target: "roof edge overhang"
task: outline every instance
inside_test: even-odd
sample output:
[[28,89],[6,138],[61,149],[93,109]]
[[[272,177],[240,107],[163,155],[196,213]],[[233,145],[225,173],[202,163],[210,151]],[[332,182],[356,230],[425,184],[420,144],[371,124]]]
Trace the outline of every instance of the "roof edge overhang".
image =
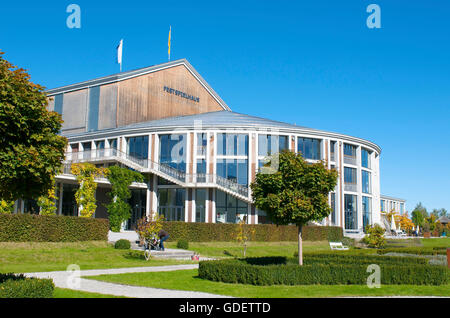
[[[275,126],[264,126],[258,127],[250,125],[241,125],[232,127],[228,125],[208,125],[206,124],[202,126],[202,130],[249,130],[267,132],[271,128],[280,133],[292,133],[308,135],[312,137],[316,136],[329,138],[342,139],[346,141],[364,145],[377,151],[380,156],[382,150],[381,147],[371,141],[360,138],[342,134],[331,132],[302,127],[296,128],[283,128]],[[130,128],[124,127],[123,129],[117,128],[109,130],[87,132],[74,135],[63,135],[72,141],[81,141],[87,139],[97,139],[113,137],[119,135],[132,135],[156,132],[179,131],[188,131],[196,129],[193,125],[188,125],[184,126],[158,126],[146,127]]]
[[194,68],[185,58],[160,64],[135,70],[123,72],[99,78],[56,88],[47,90],[46,93],[49,97],[62,93],[66,93],[91,87],[96,86],[109,84],[118,82],[140,76],[159,71],[169,68],[181,65],[184,65],[187,69],[200,83],[220,105],[224,110],[231,111],[229,107]]
[[406,202],[406,200],[404,199],[393,197],[384,195],[380,195],[381,200],[382,199],[385,199],[395,201]]

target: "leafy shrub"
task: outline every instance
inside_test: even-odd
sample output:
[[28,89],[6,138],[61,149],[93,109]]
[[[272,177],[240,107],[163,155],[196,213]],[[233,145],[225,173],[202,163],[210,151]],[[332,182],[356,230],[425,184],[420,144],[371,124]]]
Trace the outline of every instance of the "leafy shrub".
[[129,241],[125,239],[120,239],[114,243],[116,244],[114,245],[115,249],[130,249],[131,245],[130,241]]
[[13,215],[2,214],[0,217],[0,242],[65,242],[88,241],[93,241],[97,240],[106,241],[108,237],[109,224],[108,219],[83,218],[72,216],[52,216],[25,214],[11,214]]
[[383,228],[378,224],[373,224],[375,225],[367,225],[366,230],[368,234],[364,237],[362,241],[370,247],[377,248],[383,248],[386,244],[386,240],[384,237],[385,229]]
[[52,279],[47,279],[27,278],[22,274],[18,275],[12,274],[0,274],[0,298],[53,298],[54,285]]
[[[215,223],[199,223],[191,222],[167,221],[163,223],[163,228],[170,233],[169,241],[176,241],[183,239],[193,242],[228,241],[234,241],[236,234],[239,230],[239,224]],[[287,241],[298,241],[298,231],[297,227],[292,225],[280,226],[272,224],[247,224],[243,226],[255,231],[251,241],[264,241],[268,242]],[[341,241],[343,237],[343,231],[341,227],[321,226],[304,226],[302,236],[304,240],[311,241]]]
[[144,251],[140,250],[130,250],[124,257],[128,259],[138,259],[145,260],[145,258]]
[[[256,259],[211,261],[203,261],[199,263],[199,277],[214,281],[258,285],[275,285],[279,284],[290,285],[308,285],[313,284],[334,285],[338,284],[349,285],[366,285],[368,275],[367,264],[350,263],[346,264],[338,264],[308,263],[306,256],[304,266],[290,265],[288,260],[283,261],[282,258],[257,260]],[[441,285],[448,283],[448,269],[442,266],[433,266],[418,264],[393,265],[380,263],[381,275],[381,284]]]
[[189,244],[187,240],[181,239],[179,240],[178,240],[177,244],[177,248],[182,249],[188,250],[189,248]]

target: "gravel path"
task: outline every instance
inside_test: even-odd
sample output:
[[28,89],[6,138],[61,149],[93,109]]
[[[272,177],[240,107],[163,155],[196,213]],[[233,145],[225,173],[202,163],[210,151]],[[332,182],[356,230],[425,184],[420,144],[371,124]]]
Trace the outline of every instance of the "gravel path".
[[[72,284],[77,281],[74,279],[73,272],[61,271],[56,271],[52,272],[48,272],[26,273],[25,275],[29,277],[44,278],[51,278],[56,287],[110,295],[131,297],[138,298],[221,298],[229,296],[224,296],[200,292],[172,290],[146,287],[142,287],[118,284],[80,278],[78,284]],[[80,270],[80,276],[93,276],[107,274],[112,274],[152,272],[170,271],[194,269],[198,269],[198,264],[188,264],[186,265],[175,265],[165,266],[143,267],[92,270]]]

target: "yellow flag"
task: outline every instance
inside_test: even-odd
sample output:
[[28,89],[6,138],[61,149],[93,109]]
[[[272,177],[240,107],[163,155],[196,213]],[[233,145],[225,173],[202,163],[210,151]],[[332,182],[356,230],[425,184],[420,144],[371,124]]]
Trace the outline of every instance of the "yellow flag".
[[170,57],[171,41],[171,25],[169,30],[168,45],[168,55],[170,61]]

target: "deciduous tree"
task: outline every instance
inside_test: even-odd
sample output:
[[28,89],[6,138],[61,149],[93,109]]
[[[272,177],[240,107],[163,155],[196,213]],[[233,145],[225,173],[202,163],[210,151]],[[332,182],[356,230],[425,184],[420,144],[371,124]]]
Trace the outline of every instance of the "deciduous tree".
[[52,186],[52,179],[61,169],[67,140],[58,134],[61,128],[61,116],[55,112],[50,112],[46,109],[48,102],[43,87],[30,81],[30,77],[24,69],[15,67],[2,57],[4,53],[0,51],[0,198],[8,201],[14,201],[20,198],[36,198],[47,193]]
[[298,228],[298,235],[299,265],[303,265],[302,248],[302,228],[308,221],[319,221],[328,216],[331,212],[331,208],[328,202],[328,195],[336,187],[338,172],[333,169],[328,169],[323,161],[312,163],[307,162],[300,154],[296,154],[292,152],[286,151],[271,157],[265,167],[278,167],[278,170],[267,173],[258,172],[255,181],[251,185],[254,203],[256,207],[266,212],[270,220],[276,224],[280,225],[295,224]]

